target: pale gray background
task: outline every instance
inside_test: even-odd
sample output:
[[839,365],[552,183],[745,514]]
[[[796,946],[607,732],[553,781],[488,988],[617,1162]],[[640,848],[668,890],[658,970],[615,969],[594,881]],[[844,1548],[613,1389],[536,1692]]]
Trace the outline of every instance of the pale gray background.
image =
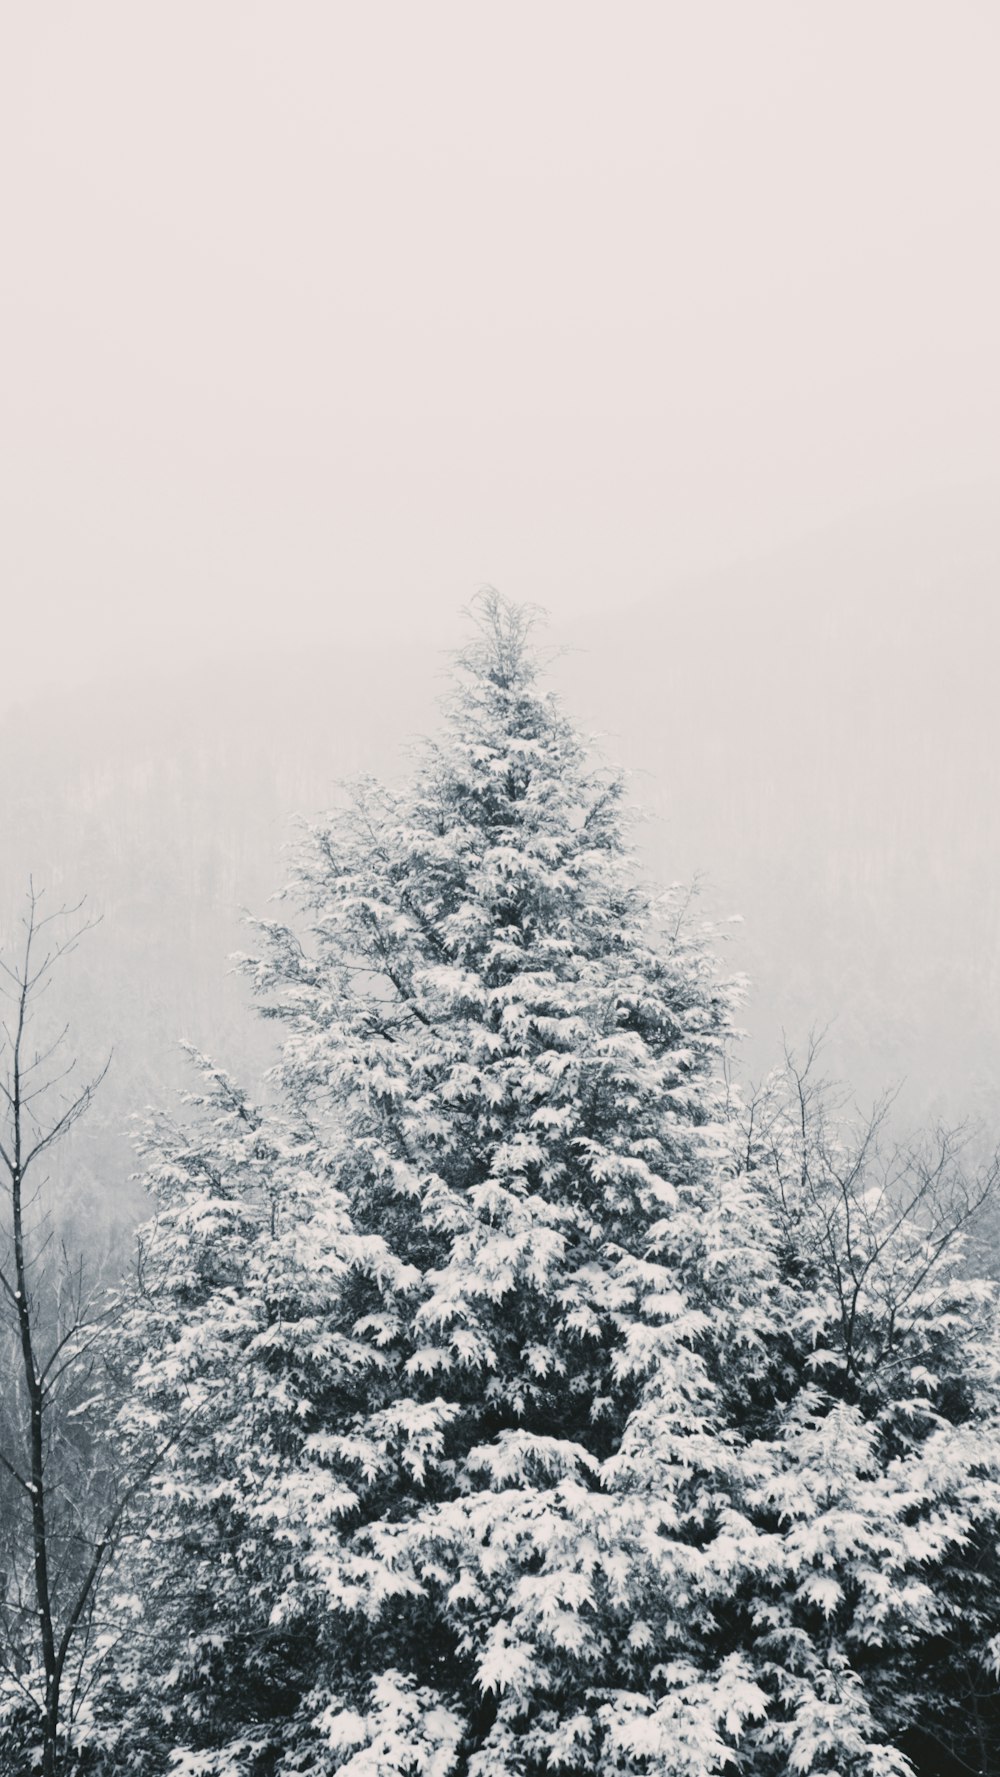
[[97,1172],[116,1174],[119,1113],[174,1082],[168,1042],[182,1033],[251,1064],[225,955],[239,940],[235,913],[280,882],[286,813],[319,805],[345,770],[398,770],[400,737],[432,721],[442,650],[462,639],[458,609],[482,581],[549,606],[553,637],[579,648],[557,671],[572,708],[630,765],[656,818],[642,838],[648,863],[667,878],[707,869],[706,906],[747,916],[732,960],[754,972],[755,1066],[810,1022],[835,1016],[834,1061],[863,1092],[906,1074],[912,1112],[995,1115],[1000,1060],[997,722],[1000,412],[1000,6],[961,0],[632,4],[316,4],[215,0],[29,5],[0,7],[2,800],[0,884],[4,926],[28,869],[106,913],[72,988],[82,1047],[119,1044]]

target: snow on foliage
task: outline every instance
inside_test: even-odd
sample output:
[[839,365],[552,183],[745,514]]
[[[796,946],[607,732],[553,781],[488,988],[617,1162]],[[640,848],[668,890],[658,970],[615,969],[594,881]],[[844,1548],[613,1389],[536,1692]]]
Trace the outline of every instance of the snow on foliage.
[[[998,1466],[994,1298],[941,1266],[914,1225],[877,1238],[890,1207],[843,1193],[819,1152],[809,1167],[783,1080],[749,1116],[723,1066],[734,1001],[682,899],[643,890],[626,840],[621,780],[599,769],[538,678],[526,614],[486,595],[441,736],[425,748],[405,789],[363,784],[304,839],[289,896],[301,919],[259,923],[247,971],[284,1040],[276,1076],[256,1104],[205,1059],[182,1123],[158,1119],[148,1138],[149,1180],[158,1197],[130,1325],[137,1386],[130,1422],[138,1444],[176,1435],[158,1474],[153,1520],[121,1580],[148,1602],[143,1627],[123,1644],[106,1687],[136,1771],[168,1769],[193,1777],[289,1777],[296,1772],[405,1777],[707,1777],[727,1772],[903,1777],[908,1740],[931,1716],[943,1734],[956,1671],[996,1669]],[[872,1263],[854,1275],[860,1216]]]

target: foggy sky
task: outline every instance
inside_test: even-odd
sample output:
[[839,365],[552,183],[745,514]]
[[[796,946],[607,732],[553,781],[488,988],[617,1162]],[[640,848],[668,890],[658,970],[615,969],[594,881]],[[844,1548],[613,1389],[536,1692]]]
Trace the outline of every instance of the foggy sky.
[[969,485],[989,493],[1000,480],[998,8],[987,0],[855,0],[851,3],[476,4],[205,0],[33,5],[12,0],[2,11],[0,141],[3,380],[0,407],[0,561],[5,703],[44,685],[236,652],[423,628],[453,640],[455,611],[483,581],[548,605],[555,619],[651,597],[682,576],[764,551],[850,511]]

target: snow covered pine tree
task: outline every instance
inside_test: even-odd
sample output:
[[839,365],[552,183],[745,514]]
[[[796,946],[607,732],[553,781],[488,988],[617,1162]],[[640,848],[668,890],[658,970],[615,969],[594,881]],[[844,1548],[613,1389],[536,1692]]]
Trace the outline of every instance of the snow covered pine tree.
[[[967,1397],[981,1460],[974,1479],[967,1423],[958,1450],[927,1382],[911,1444],[882,1451],[880,1425],[809,1368],[816,1332],[816,1270],[791,1260],[759,1154],[739,1162],[722,1065],[733,999],[674,899],[640,889],[623,833],[621,782],[595,769],[555,702],[539,691],[528,615],[487,594],[440,740],[425,749],[410,787],[398,794],[366,784],[304,843],[293,893],[309,918],[306,944],[285,924],[263,923],[251,977],[285,1034],[274,1108],[254,1104],[207,1061],[187,1124],[153,1129],[150,1166],[160,1214],[148,1233],[131,1332],[139,1351],[135,1437],[159,1441],[185,1426],[161,1471],[152,1526],[120,1588],[133,1628],[102,1695],[128,1768],[210,1777],[343,1773],[347,1777],[707,1776],[725,1770],[883,1776],[909,1770],[883,1700],[937,1633],[931,1568],[963,1543],[974,1508],[982,1537],[996,1536],[996,1469],[982,1435],[994,1397]],[[933,1476],[928,1438],[945,1439]]]

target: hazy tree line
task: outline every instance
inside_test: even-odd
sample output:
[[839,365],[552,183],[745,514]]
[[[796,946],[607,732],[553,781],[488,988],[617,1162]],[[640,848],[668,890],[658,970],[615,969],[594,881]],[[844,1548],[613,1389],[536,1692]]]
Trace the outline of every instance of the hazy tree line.
[[161,1105],[141,1126],[141,1185],[154,1207],[120,1276],[54,1202],[45,1175],[101,1083],[77,1074],[50,999],[86,921],[31,890],[19,949],[5,959],[3,1394],[0,1400],[0,1765],[11,1772],[270,1777],[302,1772],[441,1777],[831,1773],[851,1777],[1000,1771],[1000,1350],[995,1286],[978,1275],[998,1170],[966,1133],[938,1127],[900,1143],[885,1098],[862,1119],[822,1081],[822,1049],[784,1055],[758,1086],[743,1080],[734,1032],[743,990],[723,975],[696,897],[647,887],[632,852],[621,779],[597,764],[540,679],[528,614],[489,595],[479,602],[444,723],[398,791],[364,779],[303,836],[279,917],[255,920],[242,969],[275,1038],[243,1081],[196,1050],[180,1111]]

